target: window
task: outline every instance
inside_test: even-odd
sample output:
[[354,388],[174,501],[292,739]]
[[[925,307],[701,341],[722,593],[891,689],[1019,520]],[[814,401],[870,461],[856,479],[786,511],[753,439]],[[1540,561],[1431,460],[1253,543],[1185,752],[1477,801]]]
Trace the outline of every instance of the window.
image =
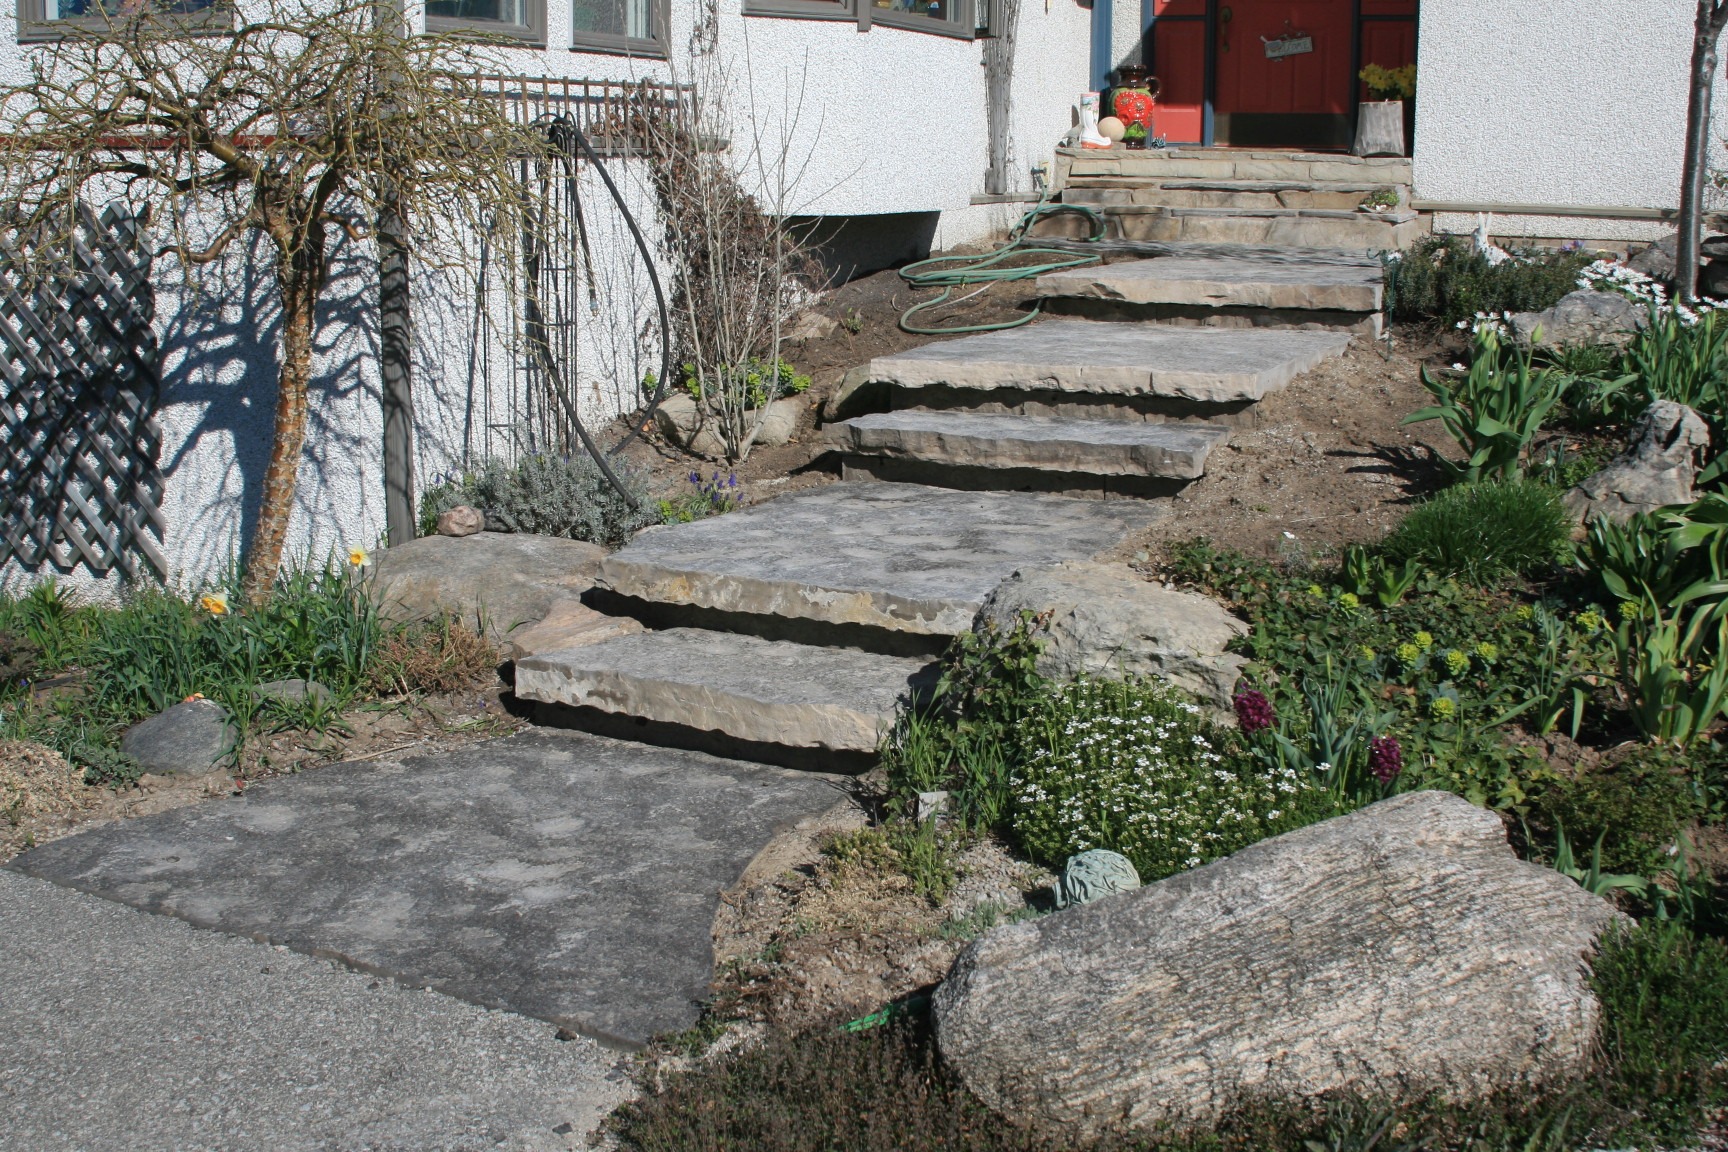
[[872,23],[967,38],[975,37],[974,0],[868,0],[873,4]]
[[853,0],[743,0],[744,15],[767,16],[806,19],[822,19],[852,21],[856,19]]
[[516,37],[530,44],[544,45],[546,41],[545,0],[426,0],[426,26],[428,31],[442,31],[477,30]]
[[666,0],[572,0],[572,46],[577,49],[597,50],[634,55],[661,57],[666,56],[665,33],[668,17]]
[[[19,40],[48,40],[60,38],[61,30],[69,26],[100,30],[136,11],[136,0],[18,0]],[[232,6],[224,0],[159,0],[155,10],[163,15],[183,20],[189,28],[222,28],[232,24]]]

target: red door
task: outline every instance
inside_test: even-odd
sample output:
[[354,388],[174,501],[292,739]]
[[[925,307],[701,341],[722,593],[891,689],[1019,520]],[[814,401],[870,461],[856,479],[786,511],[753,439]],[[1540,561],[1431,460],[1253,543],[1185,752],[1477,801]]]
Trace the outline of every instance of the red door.
[[[1348,115],[1354,109],[1355,85],[1350,69],[1352,60],[1353,12],[1352,0],[1219,0],[1217,15],[1217,78],[1215,111],[1222,115]],[[1272,56],[1282,47],[1303,48],[1302,39],[1311,40],[1311,50]]]

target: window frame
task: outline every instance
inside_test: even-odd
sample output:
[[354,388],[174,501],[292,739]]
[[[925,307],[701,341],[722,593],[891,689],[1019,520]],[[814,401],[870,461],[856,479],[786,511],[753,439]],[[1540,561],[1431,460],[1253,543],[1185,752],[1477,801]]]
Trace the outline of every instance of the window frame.
[[965,40],[979,39],[976,25],[978,0],[950,0],[958,6],[961,19],[936,21],[925,15],[901,12],[875,7],[874,0],[858,0],[859,4],[871,4],[871,24]]
[[870,0],[742,0],[742,13],[747,17],[762,17],[855,22],[857,18],[857,5]]
[[475,18],[440,16],[424,11],[424,28],[427,33],[445,33],[480,32],[507,37],[520,41],[523,47],[545,48],[548,43],[547,12],[546,0],[523,0],[528,22],[524,24],[512,24]]
[[[654,59],[669,59],[668,28],[670,20],[670,0],[648,0],[652,5],[652,16],[654,23],[654,36],[647,38],[579,30],[574,25],[574,6],[571,11],[569,28],[571,52],[605,54]],[[543,4],[545,0],[532,0]]]
[[[103,16],[95,15],[50,19],[46,15],[47,0],[18,0],[16,11],[18,43],[50,43],[64,39],[68,28],[91,33],[99,33],[115,28],[119,21]],[[169,18],[180,24],[188,35],[222,35],[233,31],[235,15],[234,0],[217,0],[207,8],[193,13],[169,14]]]

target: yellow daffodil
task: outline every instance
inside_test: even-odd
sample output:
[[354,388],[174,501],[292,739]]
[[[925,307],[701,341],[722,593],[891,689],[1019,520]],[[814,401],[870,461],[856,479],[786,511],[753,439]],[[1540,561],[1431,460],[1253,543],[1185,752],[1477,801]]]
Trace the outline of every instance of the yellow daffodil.
[[348,552],[348,562],[355,568],[363,567],[370,563],[369,553],[365,549],[358,547],[351,547]]
[[221,592],[211,592],[201,596],[199,600],[200,607],[214,616],[227,615],[230,610],[227,595]]

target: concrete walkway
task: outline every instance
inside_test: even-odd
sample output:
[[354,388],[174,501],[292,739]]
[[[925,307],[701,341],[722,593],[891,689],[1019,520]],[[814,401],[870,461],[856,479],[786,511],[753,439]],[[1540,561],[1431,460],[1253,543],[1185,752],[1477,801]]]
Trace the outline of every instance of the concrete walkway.
[[778,829],[825,812],[845,797],[838,779],[565,731],[540,729],[434,756],[335,766],[254,786],[242,797],[214,800],[58,840],[16,858],[10,868],[154,912],[322,956],[491,1007],[508,1008],[624,1047],[694,1024],[712,975],[711,929],[719,898]]
[[552,1025],[409,988],[311,957],[211,932],[0,869],[0,1148],[8,1152],[448,1152],[501,1148],[522,1152],[587,1147],[583,1138],[628,1091],[616,1054],[585,1038],[559,1042]]

